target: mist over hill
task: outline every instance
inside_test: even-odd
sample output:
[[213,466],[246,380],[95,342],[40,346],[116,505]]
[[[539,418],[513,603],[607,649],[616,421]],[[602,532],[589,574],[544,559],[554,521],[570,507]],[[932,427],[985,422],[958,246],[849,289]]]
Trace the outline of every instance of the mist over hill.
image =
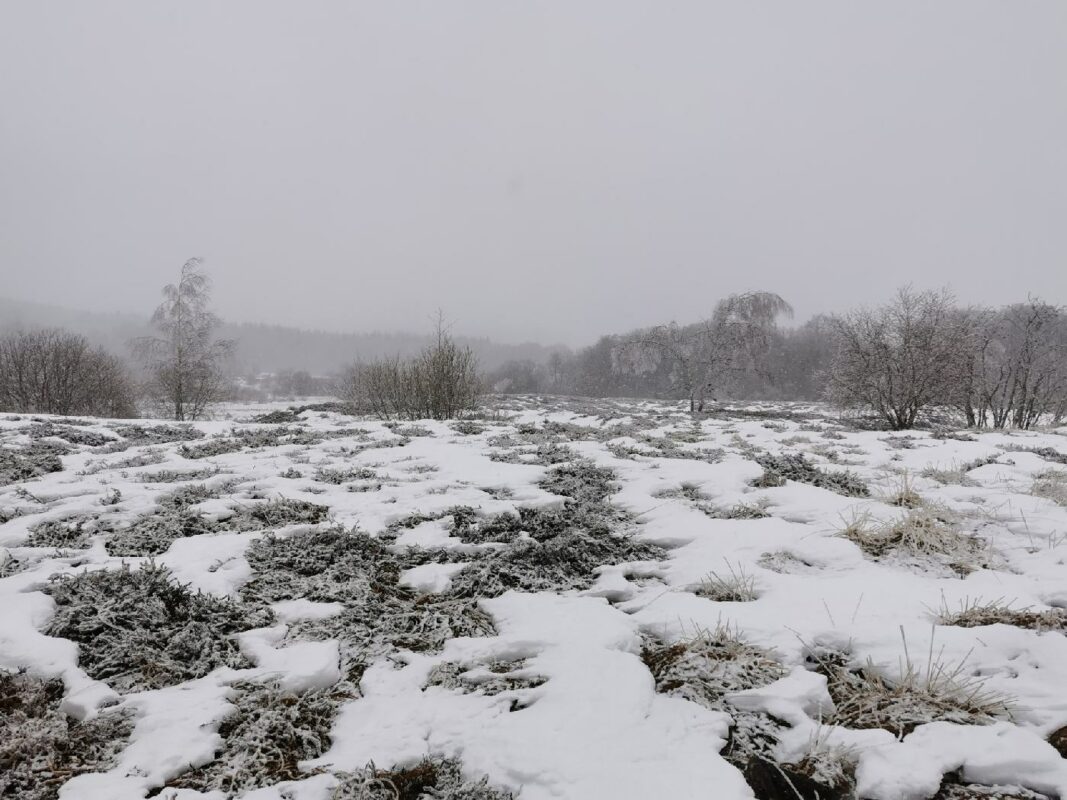
[[[234,368],[240,374],[288,370],[304,370],[319,375],[330,374],[355,361],[395,355],[406,356],[415,353],[430,341],[429,335],[409,332],[356,332],[348,333],[301,329],[261,323],[224,323],[219,332],[220,336],[237,340]],[[93,343],[123,357],[129,356],[129,340],[151,333],[148,317],[134,314],[87,311],[0,297],[0,331],[53,327],[63,328],[84,335]],[[541,362],[551,353],[565,348],[534,343],[510,344],[495,342],[485,338],[470,338],[456,335],[457,342],[472,347],[484,369],[492,370],[509,361],[528,359]]]

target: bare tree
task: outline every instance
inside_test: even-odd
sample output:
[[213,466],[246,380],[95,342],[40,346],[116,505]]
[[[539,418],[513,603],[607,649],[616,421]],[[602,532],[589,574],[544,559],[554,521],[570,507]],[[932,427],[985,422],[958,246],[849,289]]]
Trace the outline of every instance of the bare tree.
[[177,420],[197,419],[203,415],[210,404],[221,399],[226,387],[223,367],[234,346],[234,341],[214,338],[221,321],[209,310],[210,282],[202,270],[201,258],[192,258],[183,265],[178,283],[163,288],[164,301],[155,311],[151,321],[160,335],[135,340],[134,345],[147,370],[146,390],[149,396]]
[[123,418],[137,416],[134,389],[125,366],[121,361],[99,348],[92,348],[83,336],[55,329],[11,333],[0,338],[0,410],[68,415],[76,414]]
[[1017,304],[1001,309],[976,312],[970,349],[971,357],[961,404],[969,424],[979,426],[1030,428],[1044,417],[1060,420],[1067,409],[1067,314],[1063,309],[1032,298],[1027,303]]
[[688,396],[691,411],[703,412],[709,392],[727,386],[736,376],[762,368],[777,321],[782,315],[792,315],[792,307],[776,293],[757,291],[729,296],[718,303],[710,318],[694,325],[681,326],[674,322],[636,333],[625,340],[615,351],[620,367],[642,373],[651,372],[666,363],[676,387]]
[[919,292],[906,287],[899,290],[894,301],[878,309],[864,309],[831,319],[836,341],[828,377],[827,396],[841,407],[872,409],[894,429],[913,428],[920,413],[932,405],[950,404],[965,383],[968,372],[968,344],[972,339],[971,316],[957,313],[952,295],[946,290]]

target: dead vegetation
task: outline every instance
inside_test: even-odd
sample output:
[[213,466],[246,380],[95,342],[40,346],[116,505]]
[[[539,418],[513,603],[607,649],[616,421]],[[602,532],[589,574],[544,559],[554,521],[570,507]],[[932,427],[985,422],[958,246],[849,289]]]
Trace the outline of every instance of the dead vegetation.
[[958,609],[950,609],[943,601],[941,609],[934,614],[938,624],[961,627],[980,627],[1001,624],[1037,631],[1059,631],[1067,630],[1067,611],[1059,608],[1052,608],[1042,611],[1036,611],[1029,608],[1015,609],[1011,607],[1011,603],[1000,599],[984,602],[980,598],[968,599],[960,603]]
[[223,740],[222,748],[208,764],[180,775],[171,782],[171,786],[202,791],[220,790],[228,794],[235,794],[289,780],[299,780],[309,774],[298,766],[302,760],[316,758],[326,751],[330,743],[329,733],[340,705],[358,696],[358,690],[346,682],[326,689],[295,693],[284,690],[276,683],[263,684],[244,682],[235,685],[234,710],[219,724],[219,734]]
[[546,678],[527,667],[526,659],[513,661],[461,662],[445,662],[434,667],[429,676],[425,688],[434,687],[492,696],[508,693],[516,694],[510,710],[515,711],[527,706],[525,700],[530,690],[546,683]]
[[659,692],[682,697],[714,710],[724,710],[724,697],[730,693],[765,686],[784,676],[786,671],[782,664],[760,649],[744,642],[736,631],[720,624],[714,631],[700,631],[691,637],[671,644],[648,639],[642,649],[641,658],[652,674]]
[[341,639],[350,660],[365,661],[398,648],[420,651],[438,650],[450,637],[490,635],[495,632],[489,617],[471,600],[435,595],[420,596],[397,583],[402,570],[422,560],[422,554],[404,558],[388,548],[388,541],[368,536],[361,532],[332,528],[284,538],[269,535],[251,544],[246,556],[256,575],[241,591],[248,601],[264,604],[301,597],[316,602],[338,602],[344,605],[342,613],[326,619],[296,623],[290,633],[297,638]]
[[768,501],[764,498],[760,498],[756,503],[738,503],[732,506],[721,506],[711,502],[711,498],[702,490],[698,484],[683,482],[678,488],[657,492],[656,497],[663,498],[676,498],[684,500],[710,518],[715,519],[731,519],[735,520],[762,519],[771,516],[767,511]]
[[964,576],[978,569],[993,569],[999,564],[996,554],[984,540],[977,536],[963,532],[954,518],[947,510],[927,505],[921,505],[896,518],[885,522],[876,522],[867,514],[860,514],[849,520],[839,534],[855,544],[869,557],[877,561],[893,557],[932,565],[937,564],[947,567],[957,574]]
[[754,576],[746,572],[742,566],[735,567],[727,562],[727,572],[723,573],[712,572],[702,580],[700,584],[695,590],[696,595],[719,602],[749,602],[757,600],[759,596],[758,584]]
[[848,655],[840,652],[813,650],[808,657],[813,669],[827,677],[827,687],[836,708],[825,723],[860,729],[885,729],[901,739],[919,726],[933,721],[944,721],[967,725],[983,725],[1010,714],[1007,698],[986,689],[984,681],[969,674],[964,663],[948,664],[933,654],[932,641],[926,669],[915,666],[906,651],[896,678],[890,678],[869,662],[859,667],[853,665]]
[[434,756],[408,767],[395,766],[388,770],[379,770],[373,763],[359,771],[340,775],[340,782],[331,795],[331,800],[511,800],[515,797],[511,792],[491,786],[486,776],[475,780],[464,779],[461,761]]
[[223,532],[246,532],[272,529],[292,525],[315,525],[326,521],[330,515],[328,507],[297,499],[281,498],[263,502],[254,502],[237,506],[223,519],[213,518],[202,514],[193,507],[197,504],[219,496],[221,491],[201,485],[187,486],[160,499],[158,511],[143,515],[126,526],[114,529],[104,541],[109,555],[123,557],[146,557],[165,553],[176,539]]
[[58,606],[47,628],[48,635],[71,640],[79,645],[79,665],[92,677],[106,682],[119,692],[159,688],[201,677],[219,666],[248,667],[232,634],[271,624],[273,617],[269,611],[193,591],[175,581],[167,569],[150,563],[136,569],[98,570],[53,578],[47,590]]
[[785,668],[768,653],[743,641],[736,631],[720,624],[714,631],[700,631],[690,638],[668,644],[649,637],[642,648],[641,659],[649,669],[655,682],[656,691],[689,700],[712,710],[728,712],[733,720],[727,745],[723,752],[725,758],[740,768],[756,757],[772,757],[782,725],[766,715],[735,709],[727,704],[726,696],[731,693],[769,685],[786,674]]
[[25,673],[0,672],[0,797],[22,800],[55,800],[62,784],[79,774],[108,770],[126,744],[132,728],[130,716],[117,709],[106,710],[89,720],[77,721],[67,716],[60,707],[65,689],[61,680],[44,680]]
[[1034,480],[1030,491],[1032,495],[1046,499],[1062,506],[1067,506],[1067,471],[1055,469],[1045,471],[1034,476]]
[[68,447],[45,441],[34,441],[30,445],[19,448],[0,446],[0,486],[18,482],[29,481],[47,474],[61,471],[64,467],[59,456],[67,452]]
[[851,472],[843,471],[830,472],[821,469],[810,462],[804,455],[800,453],[775,455],[768,453],[756,453],[753,457],[764,469],[763,475],[753,481],[752,485],[758,488],[771,488],[783,486],[789,480],[808,484],[850,497],[868,497],[870,493],[869,487],[858,477]]

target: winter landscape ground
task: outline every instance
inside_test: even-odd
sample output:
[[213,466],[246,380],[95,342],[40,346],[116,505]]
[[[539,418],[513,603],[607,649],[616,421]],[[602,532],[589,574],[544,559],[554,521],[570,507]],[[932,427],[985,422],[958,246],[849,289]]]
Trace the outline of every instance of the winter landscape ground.
[[939,798],[1067,796],[1067,429],[1020,432],[866,431],[819,405],[739,405],[696,420],[676,404],[512,398],[476,420],[390,424],[342,414],[331,405],[228,407],[222,419],[185,425],[0,415],[0,797],[102,800],[133,798],[490,798],[705,798],[790,797]]

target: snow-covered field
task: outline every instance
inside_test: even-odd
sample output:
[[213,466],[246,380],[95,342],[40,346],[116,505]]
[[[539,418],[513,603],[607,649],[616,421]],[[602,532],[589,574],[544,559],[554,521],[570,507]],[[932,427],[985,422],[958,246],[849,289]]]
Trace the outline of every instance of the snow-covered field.
[[2,416],[0,436],[0,796],[25,798],[386,798],[735,798],[799,795],[905,798],[1067,794],[1067,429],[1020,433],[892,433],[854,429],[819,406],[754,405],[695,421],[677,406],[640,402],[511,400],[484,420],[387,424],[315,408],[289,415],[282,405],[228,408],[229,418],[187,426]]

